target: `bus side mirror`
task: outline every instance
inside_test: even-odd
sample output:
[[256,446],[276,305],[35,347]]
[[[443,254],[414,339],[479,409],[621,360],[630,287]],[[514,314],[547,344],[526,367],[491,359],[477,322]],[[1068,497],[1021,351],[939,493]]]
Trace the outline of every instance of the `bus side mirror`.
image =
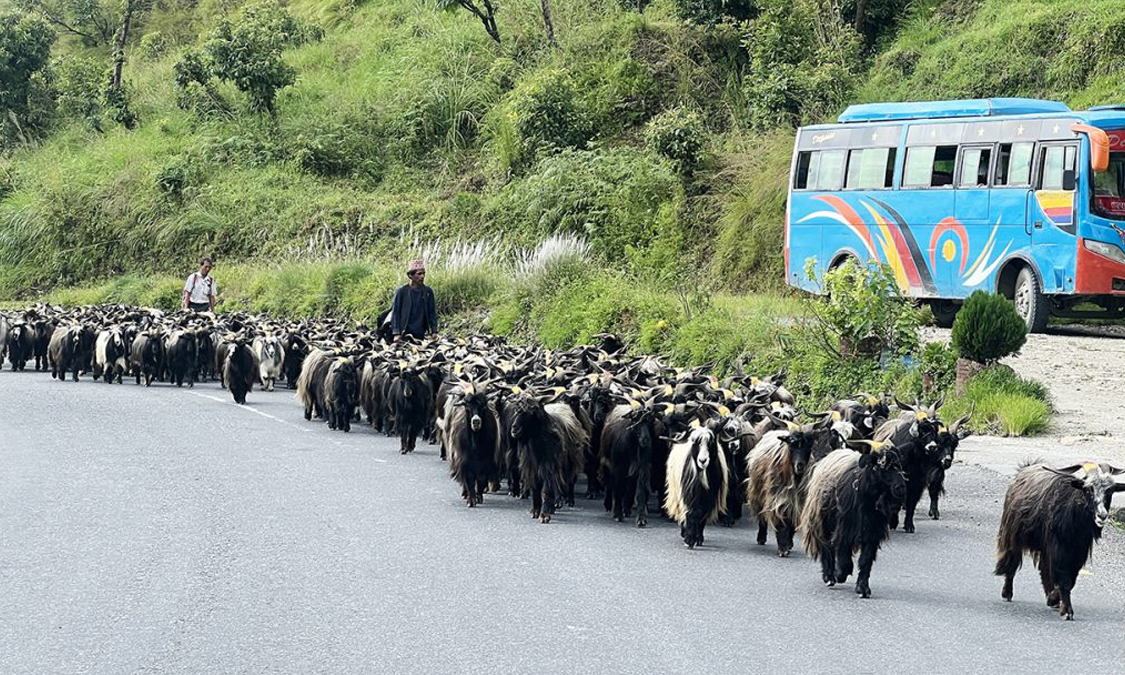
[[1072,169],[1066,169],[1063,174],[1062,189],[1068,191],[1076,190],[1076,171]]

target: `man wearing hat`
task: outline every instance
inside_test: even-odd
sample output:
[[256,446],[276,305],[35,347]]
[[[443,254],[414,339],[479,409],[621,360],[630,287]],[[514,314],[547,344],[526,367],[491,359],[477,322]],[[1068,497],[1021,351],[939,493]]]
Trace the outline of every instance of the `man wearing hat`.
[[424,260],[411,260],[406,273],[411,282],[402,286],[396,291],[392,305],[391,320],[394,341],[399,342],[404,334],[420,339],[437,333],[438,321],[434,294],[432,289],[424,284],[425,272]]

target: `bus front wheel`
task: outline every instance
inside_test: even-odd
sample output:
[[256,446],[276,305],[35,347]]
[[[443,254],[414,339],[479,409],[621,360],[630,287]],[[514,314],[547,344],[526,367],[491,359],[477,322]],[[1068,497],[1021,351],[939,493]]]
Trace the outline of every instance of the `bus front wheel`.
[[1031,267],[1023,267],[1017,276],[1012,299],[1019,314],[1024,320],[1028,327],[1028,331],[1033,333],[1042,332],[1046,327],[1049,315],[1048,303],[1037,277]]

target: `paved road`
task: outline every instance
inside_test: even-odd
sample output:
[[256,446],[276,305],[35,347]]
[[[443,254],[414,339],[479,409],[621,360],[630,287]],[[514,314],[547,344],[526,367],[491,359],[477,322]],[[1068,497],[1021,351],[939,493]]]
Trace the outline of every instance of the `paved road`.
[[874,568],[872,600],[858,600],[849,586],[826,590],[814,564],[797,553],[786,561],[753,544],[750,524],[708,530],[706,548],[688,552],[673,525],[658,521],[646,530],[614,523],[594,503],[563,510],[549,526],[531,521],[525,503],[491,495],[480,509],[467,510],[432,447],[402,458],[395,443],[362,428],[345,435],[303,420],[290,392],[253,393],[250,407],[237,407],[213,384],[187,389],[54,382],[44,374],[0,372],[0,673],[645,673],[1122,672],[1125,611],[1125,533],[1111,527],[1075,591],[1077,620],[1067,624],[1045,607],[1033,569],[1017,576],[1016,603],[1000,601],[1000,581],[991,575],[995,529],[1006,479],[977,466],[955,466],[942,522],[921,521],[917,535],[895,535]]

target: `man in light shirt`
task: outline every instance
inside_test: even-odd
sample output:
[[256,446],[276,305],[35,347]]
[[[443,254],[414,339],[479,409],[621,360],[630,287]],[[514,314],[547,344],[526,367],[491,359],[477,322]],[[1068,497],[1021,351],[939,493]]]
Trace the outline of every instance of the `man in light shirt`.
[[197,312],[214,311],[214,307],[217,290],[217,283],[209,274],[212,268],[212,262],[208,257],[201,260],[199,271],[191,274],[187,279],[184,286],[182,297],[182,307],[185,311],[189,309]]

